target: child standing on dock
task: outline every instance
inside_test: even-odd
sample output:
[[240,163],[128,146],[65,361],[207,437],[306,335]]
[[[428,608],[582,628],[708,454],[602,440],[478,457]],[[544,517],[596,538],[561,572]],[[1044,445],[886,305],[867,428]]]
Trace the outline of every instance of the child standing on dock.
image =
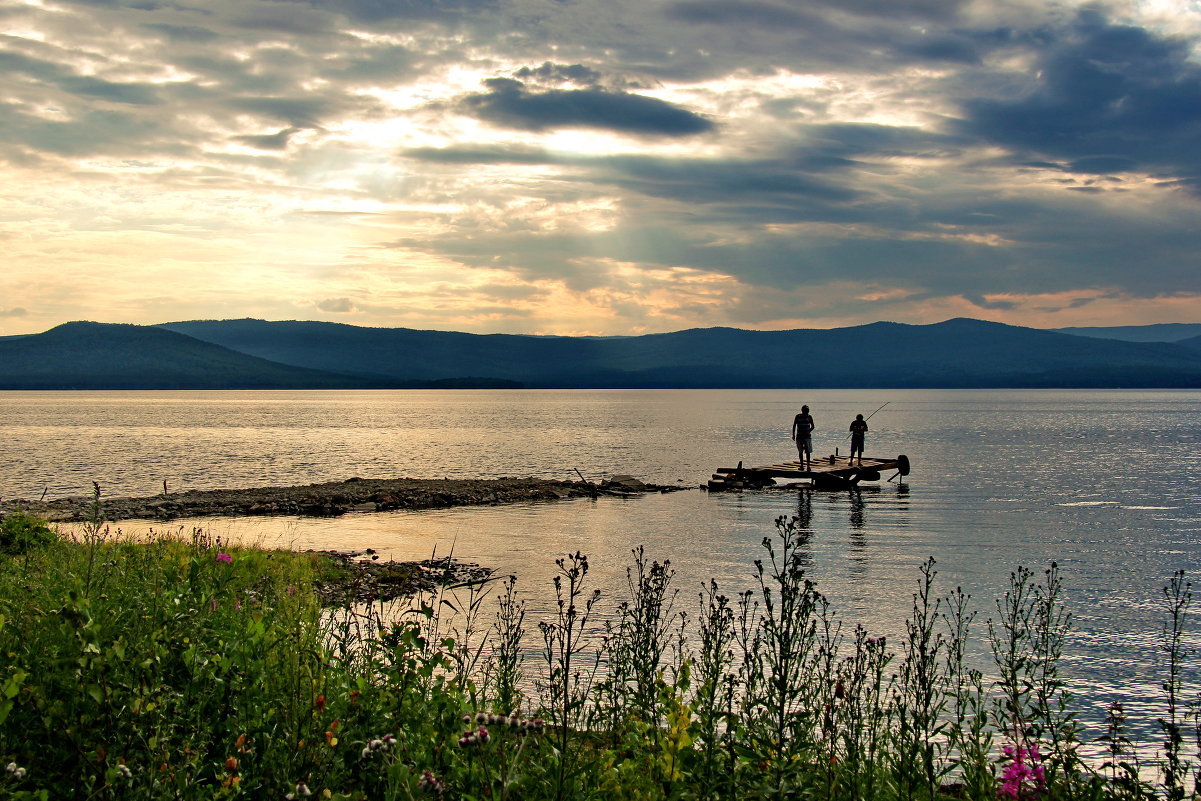
[[798,450],[798,459],[804,469],[810,469],[812,458],[811,433],[815,428],[815,421],[809,413],[808,405],[803,405],[800,413],[795,416],[792,428],[792,438],[795,442]]
[[858,453],[859,461],[859,465],[862,466],[862,462],[865,439],[865,435],[868,430],[868,426],[862,414],[857,414],[855,420],[850,423],[849,430],[851,433],[851,441],[849,463],[854,461],[856,453]]

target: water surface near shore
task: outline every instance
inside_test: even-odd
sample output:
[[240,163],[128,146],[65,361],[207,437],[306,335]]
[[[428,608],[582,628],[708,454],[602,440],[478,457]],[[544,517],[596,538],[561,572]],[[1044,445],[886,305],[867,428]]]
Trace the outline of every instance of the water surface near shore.
[[961,585],[976,598],[983,620],[1018,564],[1040,571],[1054,560],[1061,566],[1075,627],[1063,670],[1087,699],[1084,716],[1099,722],[1106,702],[1120,697],[1136,715],[1158,696],[1163,586],[1175,569],[1201,569],[1201,392],[891,391],[825,391],[580,391],[92,393],[0,393],[0,496],[84,495],[97,480],[107,494],[154,495],[166,479],[173,490],[295,484],[359,477],[494,477],[509,475],[567,479],[629,473],[646,480],[697,487],[715,467],[773,462],[794,456],[787,428],[802,402],[814,408],[818,454],[844,449],[849,420],[890,401],[869,423],[868,455],[909,455],[914,471],[902,484],[884,482],[856,493],[768,492],[718,495],[692,490],[664,495],[315,518],[206,519],[153,526],[201,525],[228,536],[299,547],[377,549],[387,558],[409,559],[447,553],[516,574],[531,603],[531,624],[548,611],[554,557],[579,550],[591,556],[594,583],[615,601],[623,593],[630,549],[644,544],[651,559],[670,559],[678,571],[679,606],[692,614],[701,583],[712,576],[730,593],[748,586],[776,516],[797,516],[808,531],[808,570],[848,626],[863,622],[874,634],[900,635],[923,560],[936,557],[942,591]]

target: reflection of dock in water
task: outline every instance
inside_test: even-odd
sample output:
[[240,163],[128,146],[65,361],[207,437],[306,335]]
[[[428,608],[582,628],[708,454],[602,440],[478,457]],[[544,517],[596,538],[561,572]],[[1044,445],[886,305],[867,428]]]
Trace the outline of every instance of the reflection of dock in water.
[[862,465],[852,462],[847,456],[834,455],[813,459],[807,468],[799,461],[791,461],[755,467],[744,467],[741,461],[736,468],[718,468],[706,485],[710,491],[721,491],[734,489],[752,489],[775,485],[777,478],[809,480],[815,489],[849,489],[864,481],[879,481],[883,473],[892,470],[898,471],[889,480],[910,474],[909,459],[903,454],[893,459],[863,458]]

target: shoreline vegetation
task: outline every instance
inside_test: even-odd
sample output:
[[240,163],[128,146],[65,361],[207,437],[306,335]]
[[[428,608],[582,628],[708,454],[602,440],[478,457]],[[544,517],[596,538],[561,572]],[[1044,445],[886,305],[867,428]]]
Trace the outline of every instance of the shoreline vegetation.
[[[11,512],[0,521],[0,766],[0,797],[19,799],[417,799],[814,799],[859,801],[1198,798],[1201,712],[1184,680],[1192,595],[1184,573],[1172,575],[1161,596],[1162,699],[1152,743],[1136,743],[1121,703],[1110,703],[1101,736],[1087,740],[1059,663],[1072,624],[1056,564],[1038,573],[1019,566],[984,620],[963,590],[941,588],[932,558],[914,579],[911,614],[895,642],[845,625],[803,570],[805,532],[794,519],[779,518],[752,567],[756,589],[727,597],[714,582],[689,602],[679,596],[670,566],[635,548],[626,571],[628,591],[612,599],[591,587],[588,556],[577,552],[557,559],[551,607],[543,621],[527,621],[524,590],[514,576],[450,575],[395,602],[322,599],[318,589],[341,569],[327,554],[231,547],[195,528],[190,537],[131,541],[104,523],[98,492],[90,519],[64,536],[29,512]],[[984,643],[993,663],[987,674],[969,666],[968,645]],[[1155,757],[1141,763],[1139,744],[1157,745]]]

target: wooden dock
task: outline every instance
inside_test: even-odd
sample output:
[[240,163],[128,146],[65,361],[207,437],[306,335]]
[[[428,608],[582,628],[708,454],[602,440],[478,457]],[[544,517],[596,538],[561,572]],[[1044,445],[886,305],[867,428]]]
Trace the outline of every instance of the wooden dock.
[[718,468],[706,485],[711,492],[737,489],[752,489],[775,485],[777,478],[809,480],[815,489],[849,489],[864,481],[879,481],[884,472],[895,470],[897,475],[906,476],[910,471],[909,459],[903,454],[892,459],[863,458],[861,467],[857,462],[852,464],[848,457],[839,455],[814,458],[806,469],[799,460],[754,467],[744,467],[740,461],[736,468]]

